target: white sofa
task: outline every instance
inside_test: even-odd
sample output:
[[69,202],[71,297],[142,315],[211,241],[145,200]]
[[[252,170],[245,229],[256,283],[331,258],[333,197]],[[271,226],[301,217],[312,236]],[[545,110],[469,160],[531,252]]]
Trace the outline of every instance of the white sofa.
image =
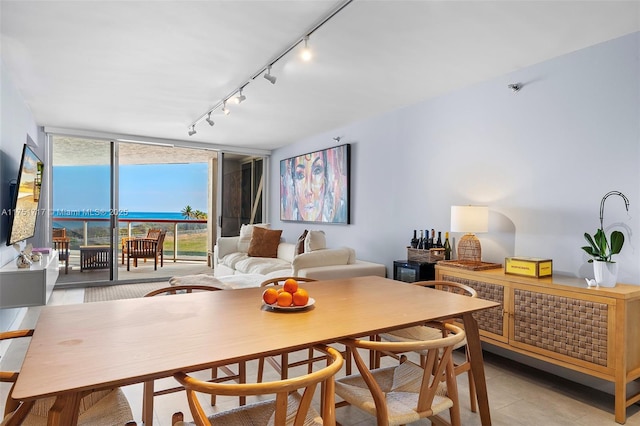
[[222,237],[218,238],[213,257],[214,277],[221,277],[242,274],[263,275],[265,279],[282,276],[297,276],[318,279],[332,279],[374,275],[385,277],[387,272],[385,265],[355,259],[355,250],[346,247],[317,249],[296,255],[296,244],[280,242],[277,248],[277,257],[273,258],[249,256],[243,245],[241,237],[236,237]]

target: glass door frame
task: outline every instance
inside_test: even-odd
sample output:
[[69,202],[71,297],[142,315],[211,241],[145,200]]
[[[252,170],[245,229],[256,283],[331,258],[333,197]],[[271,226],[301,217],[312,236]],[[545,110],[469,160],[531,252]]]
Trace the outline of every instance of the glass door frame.
[[[46,225],[47,241],[50,241],[54,221],[53,194],[54,187],[53,176],[55,144],[53,140],[57,137],[67,137],[91,140],[100,143],[109,144],[109,180],[108,193],[109,201],[107,225],[109,231],[108,235],[110,260],[107,277],[93,275],[84,280],[56,284],[62,287],[66,286],[73,287],[80,284],[85,286],[89,283],[96,283],[96,285],[106,285],[116,283],[118,279],[118,218],[117,214],[119,210],[118,203],[118,185],[119,181],[118,162],[118,142],[112,139],[98,136],[78,135],[54,132],[49,132],[45,130],[47,143],[46,155],[49,166],[48,171],[48,186],[47,209],[50,213]],[[85,220],[84,233],[88,230],[89,222]],[[85,211],[92,211],[97,210],[90,207]],[[82,262],[82,254],[80,254],[80,262]]]
[[112,139],[110,147],[111,151],[110,166],[110,204],[111,208],[109,217],[110,223],[111,257],[109,276],[109,282],[118,282],[118,257],[119,233],[119,218],[118,214],[119,210],[119,142]]
[[[233,156],[233,162],[241,165],[236,171],[242,174],[242,165],[251,162],[251,175],[249,181],[251,196],[251,206],[248,206],[250,215],[249,220],[251,221],[255,214],[254,207],[258,190],[260,199],[261,199],[259,216],[257,216],[262,219],[257,221],[253,220],[253,223],[268,223],[267,210],[268,202],[267,191],[268,185],[269,155],[259,154],[240,154],[230,151],[220,151],[218,156],[217,179],[216,191],[218,195],[216,198],[216,205],[217,219],[216,223],[218,236],[234,236],[239,235],[239,231],[243,221],[241,205],[237,217],[233,217],[225,218],[225,204],[229,202],[226,198],[226,192],[229,188],[225,180],[225,175],[228,175],[226,164],[231,164],[225,160],[225,156]],[[262,185],[259,185],[260,180],[255,174],[255,163],[258,159],[262,161]],[[224,222],[229,220],[237,220],[237,224],[232,224],[230,228]]]

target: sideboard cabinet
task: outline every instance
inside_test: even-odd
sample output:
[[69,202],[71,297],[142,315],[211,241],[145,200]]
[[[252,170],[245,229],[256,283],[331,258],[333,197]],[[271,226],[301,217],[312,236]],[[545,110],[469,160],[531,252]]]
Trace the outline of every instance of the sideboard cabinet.
[[59,274],[58,257],[58,251],[52,250],[47,254],[43,254],[41,260],[35,263],[29,268],[18,268],[14,260],[0,268],[0,309],[45,305],[52,293]]
[[627,384],[640,377],[640,286],[620,284],[613,288],[588,288],[584,279],[556,276],[538,279],[505,274],[502,269],[475,271],[436,265],[436,279],[458,282],[471,286],[478,292],[478,297],[500,303],[500,307],[474,314],[478,322],[482,341],[614,383],[615,387],[615,421],[624,425],[626,419],[626,408],[640,400],[640,394],[627,395]]

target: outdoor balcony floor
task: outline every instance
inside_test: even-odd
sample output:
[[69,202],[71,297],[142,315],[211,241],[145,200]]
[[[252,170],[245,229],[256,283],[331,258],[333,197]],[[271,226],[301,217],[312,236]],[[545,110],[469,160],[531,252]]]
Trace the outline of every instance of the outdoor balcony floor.
[[[130,271],[127,271],[126,262],[122,266],[122,258],[118,258],[118,283],[152,281],[164,281],[174,276],[179,276],[204,273],[211,274],[213,270],[202,257],[190,259],[188,258],[174,261],[172,258],[165,257],[163,267],[158,263],[157,270],[154,270],[154,263],[152,259],[147,261],[139,260],[138,267],[133,267],[133,260],[131,260]],[[80,271],[80,264],[79,255],[71,253],[68,273],[65,275],[64,263],[60,263],[58,280],[56,282],[57,286],[72,288],[78,286],[82,283],[82,287],[93,285],[104,285],[104,281],[109,281],[109,269],[88,270]]]

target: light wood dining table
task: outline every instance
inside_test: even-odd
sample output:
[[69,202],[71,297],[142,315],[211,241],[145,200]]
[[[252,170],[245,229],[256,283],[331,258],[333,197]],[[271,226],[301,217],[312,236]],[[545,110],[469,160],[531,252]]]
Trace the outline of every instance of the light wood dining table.
[[[20,400],[31,400],[53,396],[58,398],[49,413],[49,425],[73,425],[77,423],[79,401],[89,391],[141,383],[170,376],[179,371],[195,371],[308,347],[315,344],[335,342],[346,337],[362,337],[431,320],[456,317],[464,320],[482,424],[490,426],[491,422],[478,326],[471,313],[499,305],[493,302],[420,287],[380,277],[360,277],[304,283],[304,287],[315,301],[314,305],[304,310],[281,312],[264,307],[261,297],[263,288],[255,288],[186,294],[164,297],[142,298],[59,306],[47,306],[42,309],[12,396]],[[145,401],[143,417],[147,426],[152,422],[152,402]]]

